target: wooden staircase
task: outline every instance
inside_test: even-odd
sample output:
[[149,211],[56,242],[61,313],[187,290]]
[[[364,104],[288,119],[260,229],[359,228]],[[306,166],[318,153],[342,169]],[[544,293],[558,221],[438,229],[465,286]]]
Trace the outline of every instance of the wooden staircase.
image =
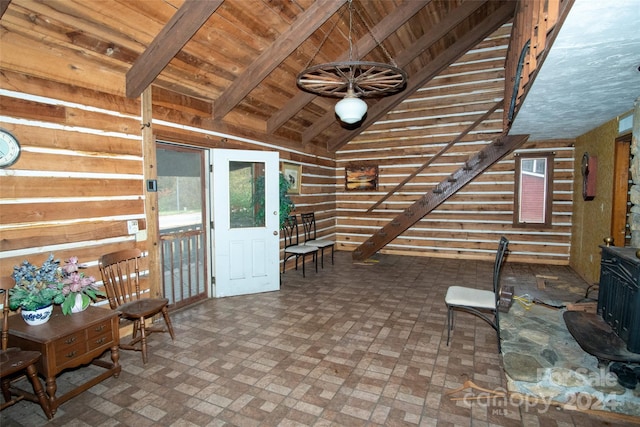
[[425,194],[413,204],[360,245],[352,254],[353,261],[363,261],[370,257],[429,213],[435,209],[468,183],[506,155],[516,149],[527,140],[528,135],[500,136],[499,137],[465,162],[464,166],[442,181],[430,192]]

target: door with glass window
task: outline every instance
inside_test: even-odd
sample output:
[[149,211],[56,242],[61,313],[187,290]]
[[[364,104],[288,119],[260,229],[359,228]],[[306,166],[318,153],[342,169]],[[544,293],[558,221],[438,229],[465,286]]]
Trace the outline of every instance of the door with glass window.
[[211,198],[213,203],[213,236],[214,296],[221,297],[279,290],[279,175],[279,156],[277,152],[217,149],[213,149],[213,181]]

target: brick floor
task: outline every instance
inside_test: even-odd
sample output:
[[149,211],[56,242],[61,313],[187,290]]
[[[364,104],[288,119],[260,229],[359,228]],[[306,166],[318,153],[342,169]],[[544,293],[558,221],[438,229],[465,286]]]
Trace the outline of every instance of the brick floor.
[[[576,411],[519,406],[503,398],[486,401],[452,400],[448,392],[461,386],[467,378],[487,389],[504,389],[506,384],[494,332],[486,323],[470,315],[458,313],[450,347],[446,345],[446,308],[443,300],[448,285],[459,284],[490,289],[492,262],[380,255],[375,257],[378,262],[366,265],[353,263],[349,253],[337,252],[335,265],[328,263],[316,275],[311,268],[303,279],[300,271],[286,271],[279,292],[209,300],[172,314],[177,339],[172,342],[168,334],[155,334],[150,337],[149,362],[143,366],[139,353],[121,351],[122,375],[108,379],[62,405],[49,424],[37,405],[24,401],[0,413],[1,426],[71,425],[76,426],[274,426],[581,426],[624,425],[622,421]],[[535,274],[554,275],[576,283],[578,290],[588,286],[566,267],[506,263],[502,278],[517,287],[535,287]],[[62,375],[59,390],[76,381],[92,367]]]

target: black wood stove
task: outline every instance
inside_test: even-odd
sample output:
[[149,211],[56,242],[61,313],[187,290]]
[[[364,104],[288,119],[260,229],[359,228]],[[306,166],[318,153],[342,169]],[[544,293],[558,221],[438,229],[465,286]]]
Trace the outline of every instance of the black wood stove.
[[587,352],[595,356],[602,367],[612,361],[633,364],[640,363],[640,260],[636,255],[637,248],[625,248],[609,246],[602,246],[601,269],[598,298],[597,314],[572,311],[565,312],[563,316],[568,329],[581,347]]

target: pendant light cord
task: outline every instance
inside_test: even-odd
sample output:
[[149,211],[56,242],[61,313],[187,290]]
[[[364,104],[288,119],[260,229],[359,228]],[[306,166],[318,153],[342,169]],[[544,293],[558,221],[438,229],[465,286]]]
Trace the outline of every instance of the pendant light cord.
[[352,11],[353,9],[352,4],[352,0],[348,0],[349,18],[349,30],[348,34],[349,48],[349,61],[352,61],[353,55],[352,31]]
[[[376,45],[380,47],[387,58],[390,64],[397,68],[396,62],[384,46],[375,36],[371,28],[366,21],[359,10],[355,8],[357,14],[363,24],[373,39]],[[349,39],[351,42],[351,34]],[[352,0],[349,0],[350,5]]]
[[[305,67],[305,69],[309,67],[318,54],[328,38],[332,33],[335,29],[344,14],[344,9],[342,9],[338,18],[339,19],[336,19],[331,28],[325,35],[322,41],[318,46],[315,52],[311,58],[310,58]],[[349,0],[349,3],[351,3],[351,0]]]

